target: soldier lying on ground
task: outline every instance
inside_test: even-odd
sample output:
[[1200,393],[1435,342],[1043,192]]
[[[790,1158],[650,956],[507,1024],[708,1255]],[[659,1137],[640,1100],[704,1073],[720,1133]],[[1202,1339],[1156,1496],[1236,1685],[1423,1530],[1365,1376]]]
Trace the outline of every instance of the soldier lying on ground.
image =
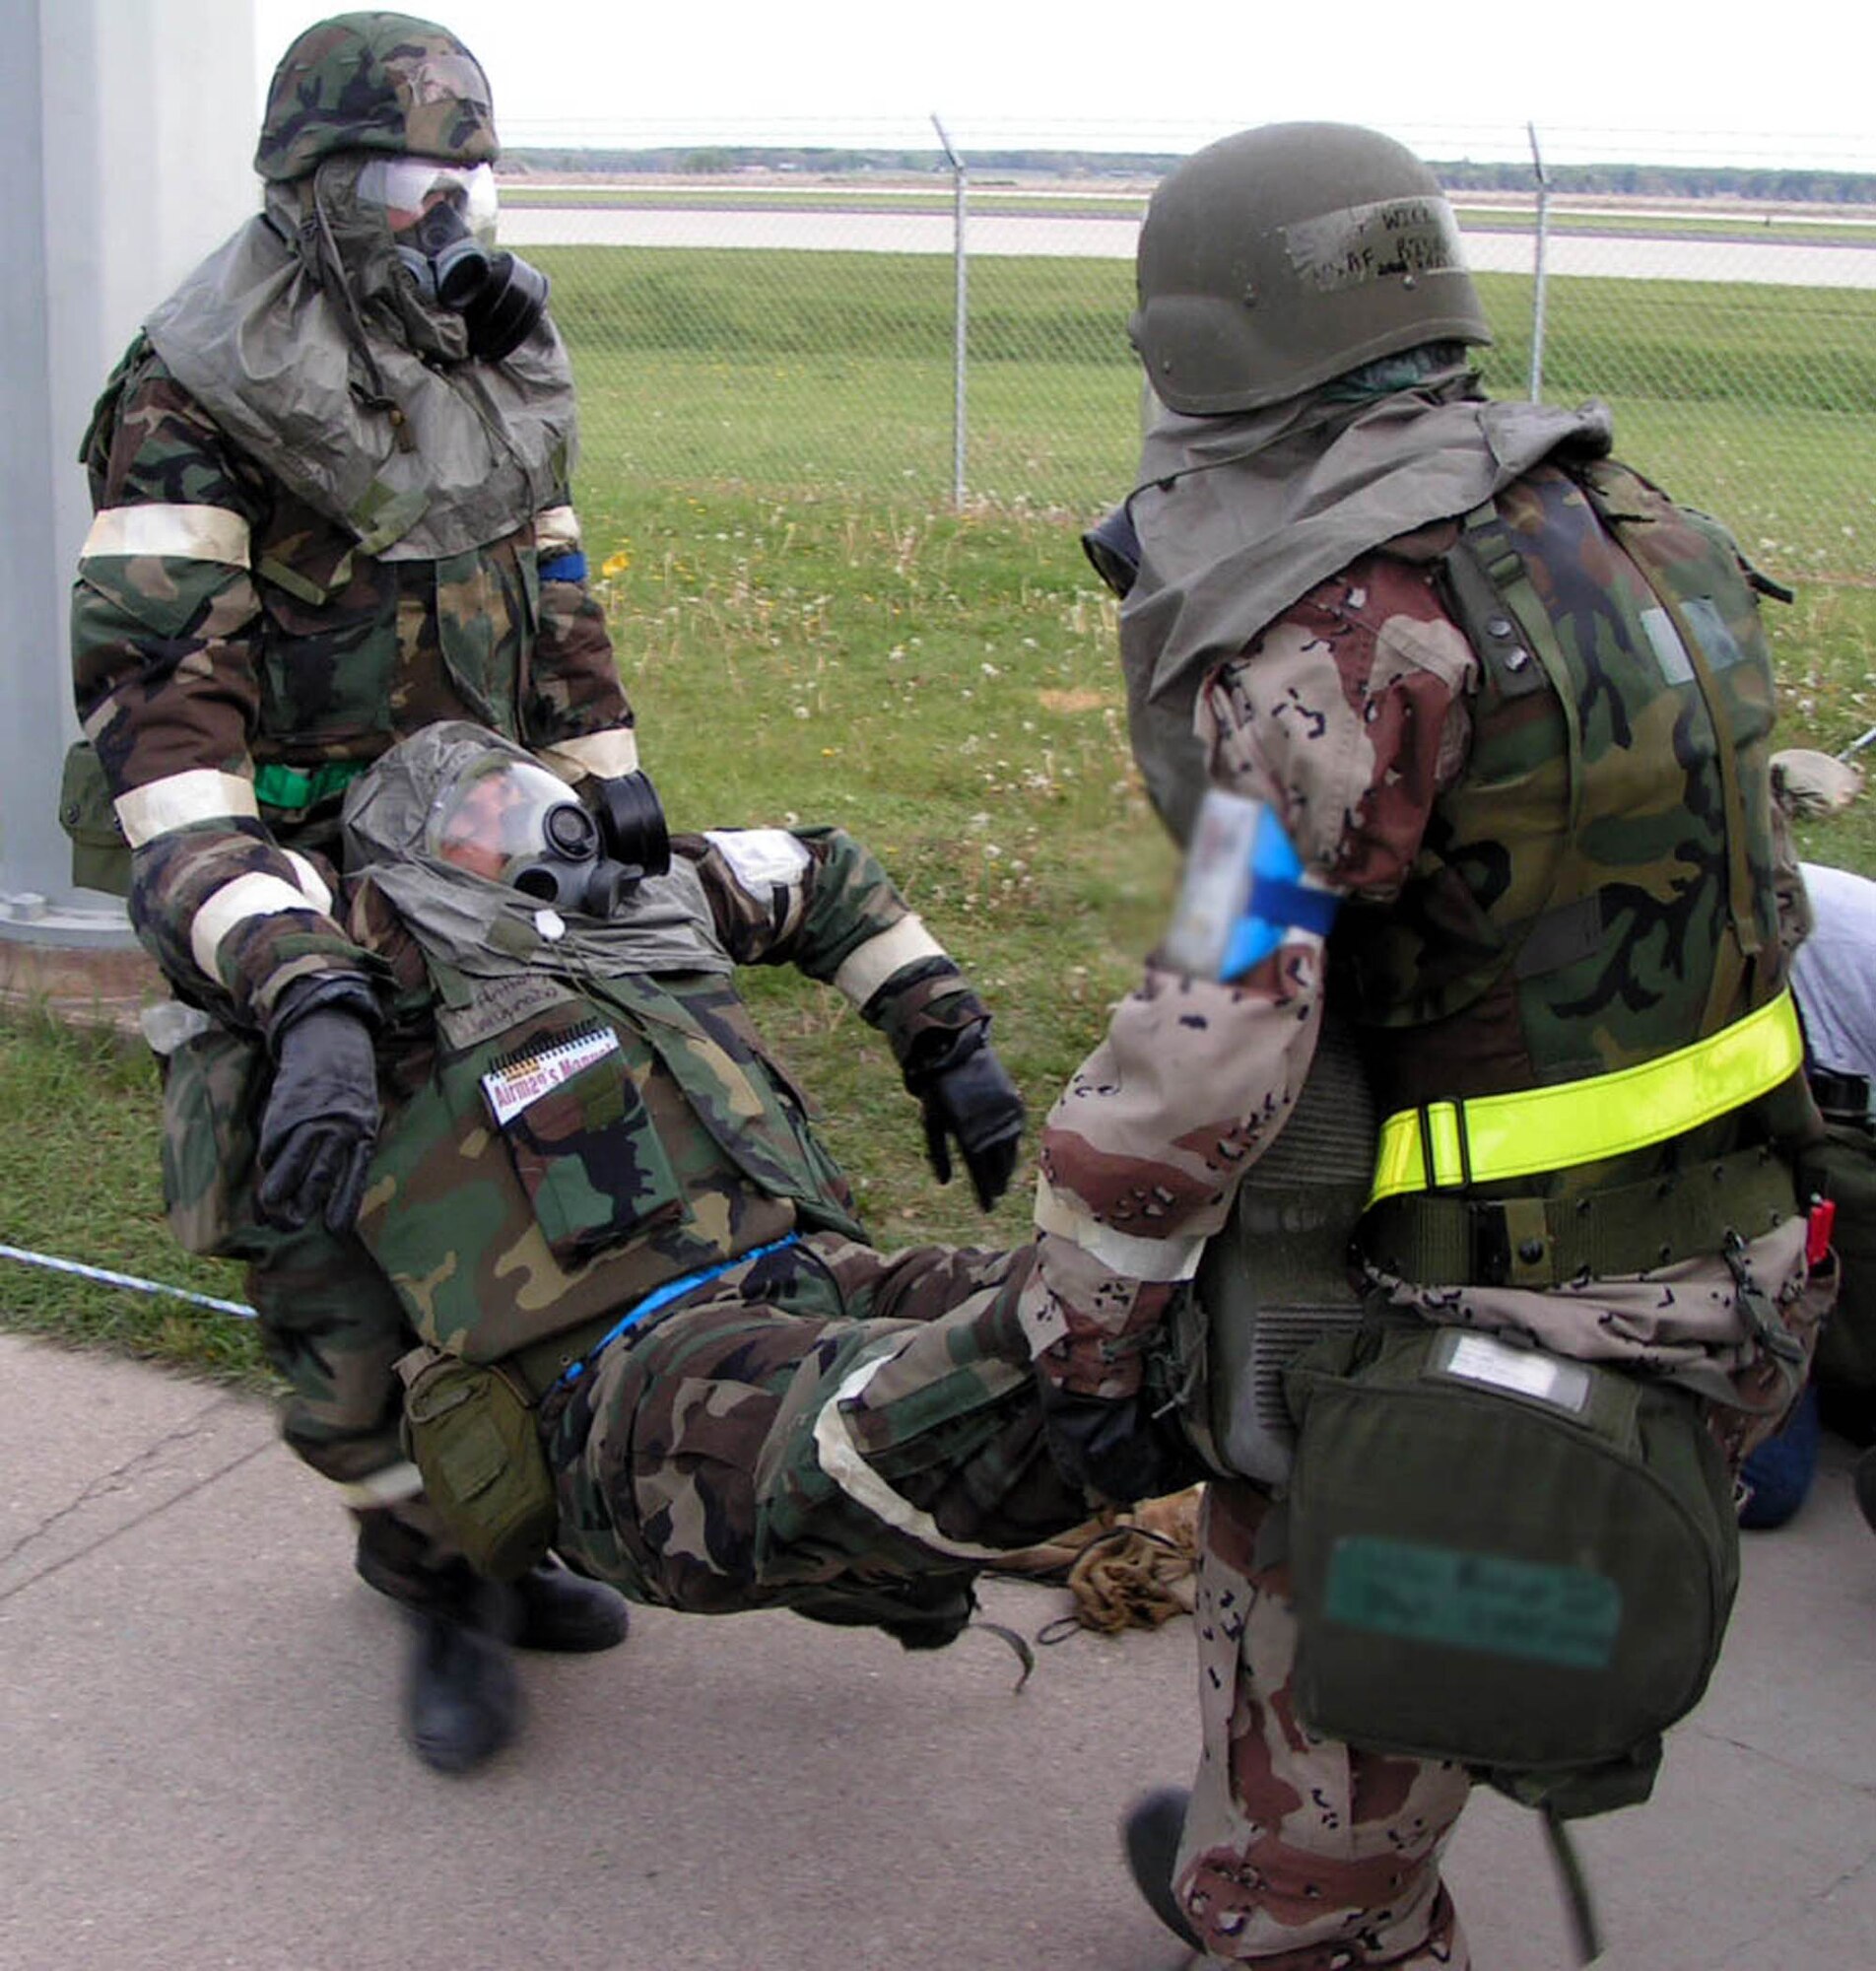
[[737,964],[789,962],[838,987],[886,1038],[923,1111],[934,1167],[946,1179],[954,1140],[986,1208],[1009,1183],[1023,1106],[987,1041],[988,1014],[869,852],[839,829],[759,830],[681,836],[630,871],[609,858],[591,815],[527,754],[480,727],[447,722],[401,742],[357,782],[345,801],[345,924],[381,967],[378,1058],[385,1119],[370,1164],[341,1178],[335,1200],[390,1281],[426,1343],[402,1361],[413,1454],[468,1554],[497,1578],[525,1568],[549,1548],[640,1600],[706,1613],[779,1605],[828,1622],[877,1623],[911,1648],[949,1642],[969,1619],[972,1578],[988,1559],[1078,1525],[1098,1502],[1055,1466],[1019,1303],[1033,1254],[924,1247],[886,1256],[869,1245],[845,1179],[812,1130],[802,1099],[756,1031],[731,980]]

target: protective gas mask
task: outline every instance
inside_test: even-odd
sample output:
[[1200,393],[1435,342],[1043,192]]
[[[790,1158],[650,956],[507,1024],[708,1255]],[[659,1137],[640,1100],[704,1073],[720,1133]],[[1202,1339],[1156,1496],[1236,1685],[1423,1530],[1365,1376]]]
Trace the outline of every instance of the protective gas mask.
[[453,774],[433,802],[425,837],[429,853],[493,882],[503,884],[556,911],[599,918],[615,916],[633,889],[647,875],[660,874],[669,866],[669,847],[661,808],[646,777],[633,774],[637,796],[623,807],[607,802],[598,817],[574,798],[566,782],[544,768],[509,754],[491,752]]
[[549,288],[547,276],[509,252],[494,250],[498,193],[490,165],[466,167],[441,160],[401,156],[370,159],[359,175],[360,203],[383,209],[399,259],[425,299],[464,316],[472,357],[500,363],[526,339],[545,313]]
[[1127,503],[1123,503],[1110,510],[1080,538],[1089,561],[1109,590],[1118,598],[1124,600],[1130,592],[1138,576],[1141,548]]

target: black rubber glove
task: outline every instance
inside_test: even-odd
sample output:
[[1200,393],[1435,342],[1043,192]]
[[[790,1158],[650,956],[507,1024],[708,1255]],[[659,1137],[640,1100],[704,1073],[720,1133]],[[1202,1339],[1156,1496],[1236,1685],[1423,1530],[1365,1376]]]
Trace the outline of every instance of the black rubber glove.
[[1149,1392],[1115,1399],[1077,1394],[1059,1389],[1038,1376],[1045,1443],[1058,1469],[1097,1500],[1126,1504],[1174,1492],[1210,1475],[1189,1445],[1173,1414]]
[[257,1147],[259,1178],[255,1194],[261,1217],[279,1229],[300,1230],[319,1214],[332,1232],[347,1231],[356,1220],[378,1128],[379,1107],[371,1029],[358,1012],[340,1004],[323,1004],[294,1018],[276,1035],[277,1066],[262,1118]]
[[939,1184],[949,1184],[952,1174],[950,1140],[955,1137],[981,1208],[989,1211],[1006,1190],[1015,1167],[1026,1115],[1020,1094],[987,1041],[987,1022],[958,1034],[943,1053],[905,1074],[907,1088],[921,1101],[928,1157]]

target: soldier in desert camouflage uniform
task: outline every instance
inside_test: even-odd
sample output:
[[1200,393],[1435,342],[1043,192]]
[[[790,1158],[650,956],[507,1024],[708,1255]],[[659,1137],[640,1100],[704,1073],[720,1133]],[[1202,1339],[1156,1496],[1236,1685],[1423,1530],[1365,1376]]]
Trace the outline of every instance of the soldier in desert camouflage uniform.
[[[1180,166],[1157,192],[1142,234],[1133,337],[1155,398],[1135,494],[1090,545],[1117,585],[1135,749],[1162,816],[1187,840],[1208,784],[1260,803],[1294,860],[1243,963],[1206,970],[1159,952],[1044,1125],[1032,1319],[1043,1373],[1110,1411],[1120,1440],[1178,1297],[1309,1082],[1325,1011],[1351,1024],[1387,1125],[1356,1252],[1369,1310],[1489,1329],[1692,1390],[1730,1461],[1776,1424],[1832,1288],[1791,1183],[1794,1146],[1814,1133],[1784,984],[1804,906],[1769,797],[1772,675],[1751,577],[1720,532],[1610,459],[1607,414],[1485,402],[1464,349],[1490,339],[1436,179],[1390,139],[1336,125],[1276,125],[1224,140]],[[1469,1961],[1439,1861],[1472,1781],[1462,1765],[1353,1748],[1301,1726],[1292,1679],[1298,1632],[1280,1494],[1225,1474],[1208,1487],[1198,1603],[1203,1755],[1195,1791],[1150,1795],[1124,1823],[1130,1867],[1157,1915],[1211,1959],[1314,1971]],[[1696,1101],[1608,1081],[1719,1036],[1748,1037],[1756,1067]],[[1566,1152],[1548,1117],[1563,1101],[1583,1139]]]
[[[257,154],[265,208],[154,311],[104,388],[83,448],[97,513],[78,573],[72,630],[77,706],[88,742],[69,764],[63,809],[89,843],[100,814],[120,828],[133,923],[183,1002],[209,1016],[178,1086],[224,1098],[192,1114],[168,1101],[170,1191],[198,1247],[245,1258],[269,1354],[290,1385],[283,1432],[360,1516],[359,1571],[419,1613],[409,1719],[420,1751],[439,1767],[469,1765],[506,1735],[513,1677],[493,1628],[539,1648],[602,1649],[625,1634],[619,1597],[543,1565],[495,1608],[439,1535],[398,1446],[394,1360],[406,1344],[398,1307],[349,1232],[375,1123],[373,964],[332,915],[329,865],[343,786],[399,735],[441,717],[477,717],[519,739],[610,812],[636,809],[634,727],[568,497],[576,444],[571,376],[538,272],[491,248],[497,139],[486,77],[459,40],[435,24],[385,12],[336,17],[302,33],[275,72]],[[258,1214],[200,1159],[262,1095]],[[93,858],[79,880],[110,883]]]

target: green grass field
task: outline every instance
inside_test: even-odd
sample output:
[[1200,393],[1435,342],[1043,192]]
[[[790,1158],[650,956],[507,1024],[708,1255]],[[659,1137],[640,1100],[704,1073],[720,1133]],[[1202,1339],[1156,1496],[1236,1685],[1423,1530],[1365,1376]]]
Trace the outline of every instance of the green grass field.
[[[961,514],[945,510],[950,455],[949,269],[911,261],[889,308],[870,256],[700,254],[687,282],[667,254],[546,253],[579,369],[588,441],[577,496],[649,767],[677,826],[838,820],[875,847],[997,1009],[997,1042],[1039,1118],[1163,922],[1175,869],[1131,774],[1115,667],[1113,609],[1080,554],[1078,528],[1128,486],[1136,441],[1136,376],[1121,334],[1127,271],[1095,263],[999,264],[972,278],[985,353],[972,372],[974,498]],[[1697,294],[1646,288],[1607,323],[1584,297],[1559,292],[1555,349],[1591,379],[1598,348],[1689,365],[1616,403],[1625,453],[1679,494],[1733,520],[1755,557],[1800,582],[1797,606],[1767,611],[1786,703],[1781,741],[1841,748],[1876,721],[1869,449],[1876,425],[1876,297],[1727,297],[1732,327],[1696,326]],[[235,1269],[187,1259],[169,1243],[158,1199],[155,1079],[143,1053],[25,1015],[0,1025],[0,1113],[32,1122],[0,1133],[0,1241],[239,1300]],[[987,1223],[959,1189],[936,1189],[886,1050],[829,992],[783,973],[744,977],[759,1017],[827,1112],[827,1134],[857,1182],[876,1239],[1012,1241],[1026,1235],[1028,1172]],[[230,1318],[0,1262],[0,1321],[232,1376],[259,1375],[251,1328]],[[1876,873],[1876,802],[1802,832],[1807,854]],[[1523,355],[1509,338],[1490,358],[1501,388],[1513,388]],[[1821,491],[1835,474],[1861,476],[1862,510]],[[1842,403],[1839,364],[1864,378],[1861,406]],[[1722,374],[1751,401],[1700,393]]]

